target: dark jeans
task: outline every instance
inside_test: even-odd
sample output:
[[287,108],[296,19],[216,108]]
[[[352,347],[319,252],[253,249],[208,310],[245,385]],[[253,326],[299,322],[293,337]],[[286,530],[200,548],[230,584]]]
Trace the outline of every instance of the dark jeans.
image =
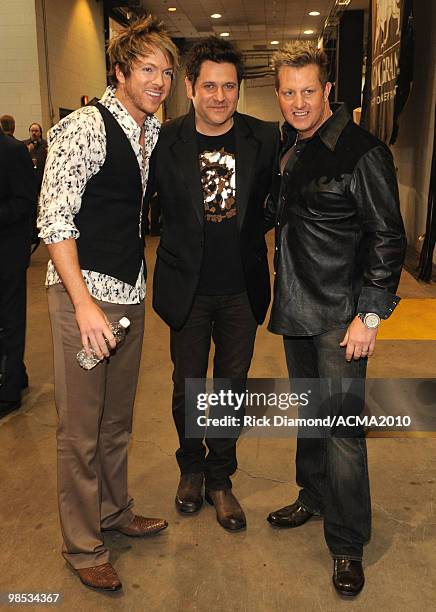
[[206,431],[205,443],[209,452],[206,457],[206,448],[201,438],[186,438],[185,433],[185,410],[194,411],[197,407],[185,404],[185,378],[206,378],[209,354],[212,338],[215,345],[215,351],[213,365],[213,377],[233,379],[245,383],[252,357],[257,326],[246,292],[240,294],[223,296],[196,296],[189,318],[180,332],[171,330],[170,344],[172,361],[174,365],[173,378],[174,387],[173,396],[173,415],[179,438],[180,447],[175,454],[182,473],[204,472],[206,488],[214,490],[232,488],[230,477],[237,469],[236,448],[237,436],[230,438],[209,438]]
[[[296,479],[300,487],[299,502],[309,510],[324,517],[324,531],[327,544],[333,558],[343,557],[358,560],[362,559],[364,543],[369,540],[371,527],[371,510],[366,447],[363,429],[357,429],[346,437],[340,431],[322,438],[297,438]],[[367,359],[362,359],[348,363],[345,359],[345,349],[338,346],[345,333],[345,328],[310,337],[283,337],[288,370],[290,378],[329,378],[331,383],[329,399],[322,407],[323,414],[360,414],[364,406],[359,397],[351,397],[341,392],[341,378],[365,379]]]
[[19,271],[7,272],[0,271],[0,367],[1,373],[0,400],[9,401],[20,401],[22,389],[26,385],[27,375],[23,361],[25,345],[26,313],[26,277],[27,269]]

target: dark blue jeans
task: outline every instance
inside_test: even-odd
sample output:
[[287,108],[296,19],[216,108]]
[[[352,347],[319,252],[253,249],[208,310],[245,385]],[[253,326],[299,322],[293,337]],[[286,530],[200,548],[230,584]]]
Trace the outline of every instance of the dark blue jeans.
[[[333,431],[325,437],[315,438],[299,437],[297,441],[296,466],[296,481],[301,488],[298,499],[302,506],[316,514],[324,517],[324,532],[326,541],[333,558],[362,559],[364,544],[369,540],[371,527],[371,508],[365,436],[361,427],[354,430]],[[284,344],[288,370],[290,378],[307,378],[330,379],[328,401],[322,405],[323,416],[334,415],[360,414],[364,407],[363,397],[348,395],[343,391],[341,378],[361,379],[360,389],[364,389],[367,359],[362,359],[348,363],[345,359],[345,349],[338,347],[345,333],[344,328],[308,337],[284,336]]]

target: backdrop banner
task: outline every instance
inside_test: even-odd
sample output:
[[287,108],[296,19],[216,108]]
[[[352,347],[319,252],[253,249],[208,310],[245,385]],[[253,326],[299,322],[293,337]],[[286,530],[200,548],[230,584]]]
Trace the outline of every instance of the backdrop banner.
[[369,36],[362,121],[362,125],[387,144],[391,144],[395,142],[398,130],[397,122],[398,117],[406,102],[409,95],[413,72],[413,23],[412,0],[371,0]]

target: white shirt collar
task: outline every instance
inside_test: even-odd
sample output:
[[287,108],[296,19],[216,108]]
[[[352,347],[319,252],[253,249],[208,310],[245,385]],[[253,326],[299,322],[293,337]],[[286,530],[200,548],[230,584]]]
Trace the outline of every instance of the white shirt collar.
[[[121,122],[126,129],[129,138],[139,138],[141,129],[128,111],[119,99],[115,96],[116,89],[112,86],[108,86],[101,99],[101,103]],[[144,127],[145,131],[152,128],[159,129],[161,124],[157,118],[153,115],[147,115],[144,121]]]

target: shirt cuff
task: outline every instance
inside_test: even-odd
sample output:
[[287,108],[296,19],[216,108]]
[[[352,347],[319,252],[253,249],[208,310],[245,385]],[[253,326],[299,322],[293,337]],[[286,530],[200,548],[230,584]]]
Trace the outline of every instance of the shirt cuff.
[[45,235],[45,232],[41,231],[39,237],[43,240],[45,244],[52,244],[60,242],[72,238],[77,239],[80,234],[78,230],[63,230],[61,231],[54,232],[48,235]]
[[381,319],[388,319],[402,298],[387,291],[372,287],[363,287],[358,300],[357,309],[357,313],[364,313],[373,312],[379,315]]

